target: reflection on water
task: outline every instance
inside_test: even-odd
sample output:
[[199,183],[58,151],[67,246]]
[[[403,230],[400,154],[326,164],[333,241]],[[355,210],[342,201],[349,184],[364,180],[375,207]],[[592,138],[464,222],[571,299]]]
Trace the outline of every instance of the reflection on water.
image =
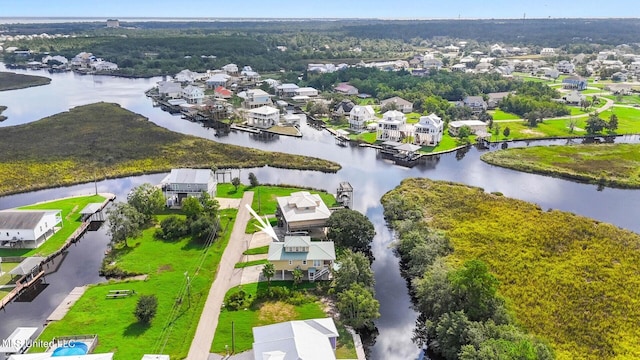
[[[0,104],[9,106],[5,113],[9,118],[0,127],[26,123],[66,110],[70,107],[100,101],[116,102],[128,109],[146,116],[155,123],[168,129],[221,142],[262,149],[314,156],[338,162],[344,167],[336,174],[323,174],[318,172],[276,169],[267,167],[232,171],[232,176],[239,176],[246,184],[248,172],[254,172],[261,183],[290,184],[322,188],[334,193],[340,181],[349,181],[354,189],[354,208],[366,214],[373,222],[377,233],[372,247],[375,258],[373,265],[381,317],[376,323],[379,333],[371,350],[371,359],[399,360],[414,359],[420,352],[411,339],[417,316],[412,309],[405,282],[400,275],[398,260],[391,250],[393,235],[385,224],[379,199],[383,194],[397,186],[406,177],[420,177],[459,182],[484,188],[488,192],[498,191],[507,196],[537,203],[544,209],[551,208],[573,212],[640,232],[640,224],[637,220],[637,210],[640,206],[640,191],[605,188],[598,192],[598,186],[573,183],[564,180],[513,171],[488,165],[478,159],[482,153],[505,147],[530,146],[537,142],[520,142],[493,144],[487,149],[471,147],[449,154],[429,157],[411,169],[397,166],[387,160],[382,160],[375,150],[352,145],[345,147],[336,146],[333,137],[326,132],[301,124],[302,138],[278,136],[256,139],[253,134],[234,132],[221,136],[213,129],[172,116],[153,106],[143,93],[159,79],[128,79],[99,76],[81,76],[70,73],[54,74],[42,73],[54,80],[47,86],[0,93]],[[108,239],[103,228],[95,232],[88,232],[80,242],[70,248],[58,271],[45,277],[49,285],[30,303],[12,303],[4,314],[0,312],[0,338],[7,335],[17,326],[41,326],[43,321],[74,286],[103,281],[97,274]],[[61,197],[94,193],[94,183],[45,190],[0,198],[0,210]],[[159,183],[164,175],[156,174],[97,182],[98,191],[115,193],[121,200],[134,187],[146,182]],[[544,143],[561,145],[583,140],[557,140]],[[638,142],[638,137],[628,136],[615,141]]]

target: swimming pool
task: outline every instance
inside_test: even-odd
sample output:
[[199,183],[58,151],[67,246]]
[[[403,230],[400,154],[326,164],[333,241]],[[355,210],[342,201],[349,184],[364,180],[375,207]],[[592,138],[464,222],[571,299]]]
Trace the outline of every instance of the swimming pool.
[[85,343],[76,341],[72,341],[65,345],[57,348],[53,352],[52,357],[66,356],[77,355],[84,355],[88,352],[88,348]]

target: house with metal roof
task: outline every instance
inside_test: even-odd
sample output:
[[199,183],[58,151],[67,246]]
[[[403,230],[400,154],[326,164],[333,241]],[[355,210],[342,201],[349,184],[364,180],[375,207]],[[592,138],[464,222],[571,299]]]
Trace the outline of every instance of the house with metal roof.
[[190,169],[184,168],[182,169],[172,169],[170,174],[165,177],[161,182],[161,186],[167,202],[167,206],[172,207],[180,207],[183,199],[192,196],[199,197],[204,191],[215,198],[217,187],[217,182],[212,170],[208,169]]
[[439,117],[433,113],[429,115],[420,117],[419,122],[414,127],[414,144],[420,145],[437,146],[442,139],[443,135],[444,123],[440,117]]
[[284,281],[286,273],[299,269],[305,273],[307,279],[311,281],[329,277],[330,270],[336,258],[334,242],[330,241],[311,241],[310,236],[285,236],[284,241],[280,242],[274,241],[270,243],[267,260],[275,265],[276,274],[280,273]]
[[355,105],[349,113],[349,125],[351,129],[356,130],[361,130],[365,127],[365,123],[375,119],[375,112],[372,106],[368,105],[364,106],[359,105]]
[[63,226],[63,222],[61,210],[17,210],[8,210],[0,211],[0,247],[21,248],[37,248],[55,233],[59,229]]
[[400,141],[403,137],[403,135],[407,135],[410,130],[406,123],[406,117],[402,112],[395,110],[391,110],[386,112],[385,112],[382,119],[378,121],[378,125],[376,133],[376,139],[384,141]]
[[280,110],[276,108],[269,106],[262,106],[257,108],[249,110],[247,113],[248,117],[248,125],[251,126],[264,129],[267,129],[279,124]]
[[254,360],[336,360],[335,352],[338,334],[335,324],[331,318],[316,319],[292,321],[257,327],[253,328],[254,341],[253,346]]
[[318,194],[311,194],[307,191],[293,192],[290,196],[278,197],[277,200],[278,205],[276,211],[276,216],[278,220],[278,225],[284,228],[287,233],[299,231],[308,231],[312,229],[324,228],[331,213],[327,206]]

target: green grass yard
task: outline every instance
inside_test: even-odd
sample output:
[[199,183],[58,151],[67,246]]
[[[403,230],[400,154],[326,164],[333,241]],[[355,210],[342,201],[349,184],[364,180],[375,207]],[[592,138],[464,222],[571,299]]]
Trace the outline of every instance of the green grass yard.
[[604,97],[611,100],[614,100],[616,104],[631,105],[640,105],[640,96],[636,95],[628,95],[622,96],[622,97],[621,101],[618,101],[618,97],[615,95],[606,95],[602,97]]
[[509,120],[520,119],[521,117],[516,114],[510,113],[505,112],[499,109],[487,112],[492,115],[494,120],[496,121],[505,120]]
[[[52,323],[46,327],[39,339],[47,341],[55,337],[78,334],[98,334],[100,339],[96,352],[116,352],[115,359],[140,359],[144,353],[160,353],[164,339],[162,335],[180,291],[186,283],[185,272],[190,276],[190,295],[182,301],[171,325],[171,330],[163,353],[169,354],[173,358],[185,358],[194,335],[205,301],[214,278],[223,252],[228,242],[233,223],[230,222],[226,233],[209,248],[202,263],[202,267],[198,273],[194,273],[199,263],[204,250],[201,244],[192,242],[189,237],[173,241],[156,240],[153,235],[155,228],[146,229],[140,238],[129,240],[130,248],[120,249],[116,261],[117,266],[129,272],[149,274],[147,281],[115,282],[90,286],[88,290],[72,308],[62,321]],[[155,294],[158,298],[157,314],[150,326],[144,326],[138,323],[133,314],[138,297],[142,294]],[[137,295],[128,298],[106,299],[105,295],[111,290],[134,289]],[[222,219],[234,219],[238,210],[228,209],[220,211]],[[160,221],[165,215],[157,217]],[[44,350],[36,348],[34,352]]]
[[[19,263],[0,263],[0,277],[0,285],[7,285],[15,283],[14,278],[9,272],[10,271],[19,265]],[[0,289],[0,300],[9,293],[13,289],[7,288],[9,289]]]
[[236,263],[234,267],[237,268],[242,268],[259,265],[263,265],[268,263],[268,260],[266,259],[261,259],[259,260],[255,260],[244,262],[240,262]]
[[[226,354],[225,345],[231,350],[231,324],[234,323],[235,346],[236,354],[252,348],[253,340],[252,328],[282,322],[294,320],[302,320],[327,317],[323,309],[323,305],[318,301],[309,302],[295,306],[283,302],[268,301],[253,305],[245,310],[231,311],[222,309],[211,350],[212,353]],[[347,336],[343,326],[337,323],[340,334],[338,341],[337,358],[352,359],[356,358],[355,350],[351,336]],[[227,296],[237,292],[241,289],[255,297],[259,288],[266,288],[267,284],[263,282],[243,285],[229,290],[226,295]],[[283,286],[292,287],[292,281],[272,281],[270,286]],[[304,282],[299,287],[314,288],[316,284]]]
[[243,252],[243,255],[253,255],[268,254],[268,252],[269,246],[267,245],[265,246],[249,249]]
[[33,205],[22,207],[19,209],[44,210],[62,210],[63,227],[46,241],[38,248],[34,249],[0,249],[0,257],[7,256],[46,256],[55,252],[65,243],[69,236],[79,228],[81,224],[80,216],[79,212],[89,203],[97,202],[102,203],[105,199],[104,197],[97,195],[90,196],[76,197],[59,200]]

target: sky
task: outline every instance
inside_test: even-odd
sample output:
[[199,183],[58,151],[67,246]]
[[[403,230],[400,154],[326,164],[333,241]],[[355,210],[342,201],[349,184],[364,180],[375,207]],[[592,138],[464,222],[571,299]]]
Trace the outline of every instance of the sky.
[[143,17],[192,17],[217,18],[222,17],[245,18],[379,18],[406,19],[453,18],[521,18],[526,14],[526,18],[585,18],[627,17],[640,18],[640,7],[637,0],[498,0],[324,0],[307,2],[298,0],[244,0],[240,1],[210,0],[171,1],[167,0],[66,0],[59,1],[45,0],[0,0],[0,17],[101,17],[106,18]]

